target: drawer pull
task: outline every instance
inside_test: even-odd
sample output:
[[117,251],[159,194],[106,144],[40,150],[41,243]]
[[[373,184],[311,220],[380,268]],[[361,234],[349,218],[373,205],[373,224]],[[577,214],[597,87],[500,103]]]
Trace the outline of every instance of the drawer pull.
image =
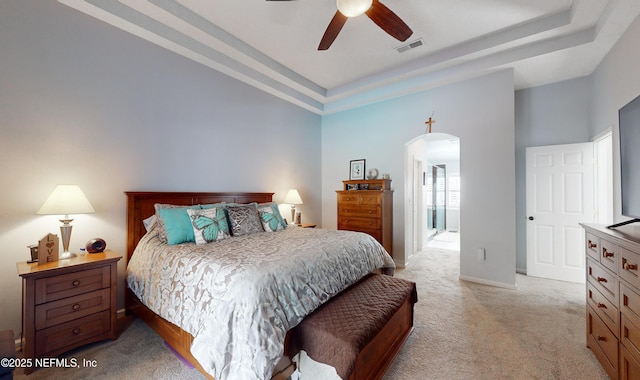
[[78,335],[80,333],[80,329],[78,328],[74,328],[76,329],[73,329],[72,333],[75,335]]
[[74,280],[72,283],[72,284],[74,287],[78,287],[80,285],[80,281],[78,280]]
[[369,210],[369,214],[373,214],[372,210]]
[[599,341],[603,341],[606,342],[607,340],[607,338],[603,336],[597,336],[597,340]]
[[597,248],[597,244],[592,242],[590,239],[588,242],[588,248],[591,249]]
[[80,305],[78,304],[74,304],[72,307],[73,310],[76,311],[80,309]]
[[606,309],[608,307],[604,304],[600,303],[598,303],[597,307],[600,308]]
[[638,269],[638,265],[636,264],[630,264],[627,262],[625,262],[623,266],[625,270],[636,270]]
[[597,281],[600,282],[608,283],[607,282],[609,281],[605,278],[601,277],[597,277]]
[[603,257],[607,258],[615,256],[614,255],[614,253],[607,251],[607,249],[603,247],[602,252],[603,250]]

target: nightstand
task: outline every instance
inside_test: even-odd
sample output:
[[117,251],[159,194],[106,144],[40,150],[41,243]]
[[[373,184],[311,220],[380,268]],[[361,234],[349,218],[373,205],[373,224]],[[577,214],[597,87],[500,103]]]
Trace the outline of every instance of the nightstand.
[[[122,257],[111,251],[83,255],[44,264],[21,262],[17,263],[18,273],[22,279],[23,310],[22,325],[22,343],[24,358],[49,358],[86,344],[106,339],[116,339],[117,285],[117,263]],[[25,368],[25,373],[31,373],[35,368]]]

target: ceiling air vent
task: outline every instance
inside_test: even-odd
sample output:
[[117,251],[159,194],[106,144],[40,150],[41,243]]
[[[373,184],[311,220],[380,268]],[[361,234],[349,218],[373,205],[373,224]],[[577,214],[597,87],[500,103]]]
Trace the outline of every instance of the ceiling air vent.
[[415,48],[419,47],[423,45],[423,41],[422,38],[421,38],[395,48],[399,53],[402,53]]

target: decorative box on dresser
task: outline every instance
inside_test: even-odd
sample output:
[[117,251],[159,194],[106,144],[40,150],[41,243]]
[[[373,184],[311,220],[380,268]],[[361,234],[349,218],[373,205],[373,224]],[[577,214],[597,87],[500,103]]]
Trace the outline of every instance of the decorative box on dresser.
[[609,229],[604,226],[583,224],[586,234],[586,263],[587,273],[586,290],[587,294],[586,303],[586,331],[587,345],[593,352],[612,379],[640,379],[640,224],[623,226],[615,229]]
[[392,180],[386,179],[377,179],[373,180],[353,180],[343,181],[343,189],[337,191],[337,224],[339,230],[347,230],[363,232],[372,236],[381,243],[388,253],[392,256],[393,224],[393,191],[390,184]]
[[[22,345],[24,358],[51,358],[83,345],[106,339],[117,339],[116,323],[117,301],[117,263],[122,257],[110,251],[98,253],[82,255],[44,264],[21,262],[17,263],[18,274],[22,279],[23,313],[22,322]],[[35,367],[24,368],[26,373],[32,372]]]

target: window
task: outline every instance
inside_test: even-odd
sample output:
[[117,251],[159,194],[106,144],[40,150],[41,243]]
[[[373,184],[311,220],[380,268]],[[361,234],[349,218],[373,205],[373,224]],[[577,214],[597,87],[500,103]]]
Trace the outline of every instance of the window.
[[447,193],[448,201],[447,203],[449,208],[459,209],[460,205],[460,175],[456,173],[457,174],[452,174],[448,176],[448,195]]

